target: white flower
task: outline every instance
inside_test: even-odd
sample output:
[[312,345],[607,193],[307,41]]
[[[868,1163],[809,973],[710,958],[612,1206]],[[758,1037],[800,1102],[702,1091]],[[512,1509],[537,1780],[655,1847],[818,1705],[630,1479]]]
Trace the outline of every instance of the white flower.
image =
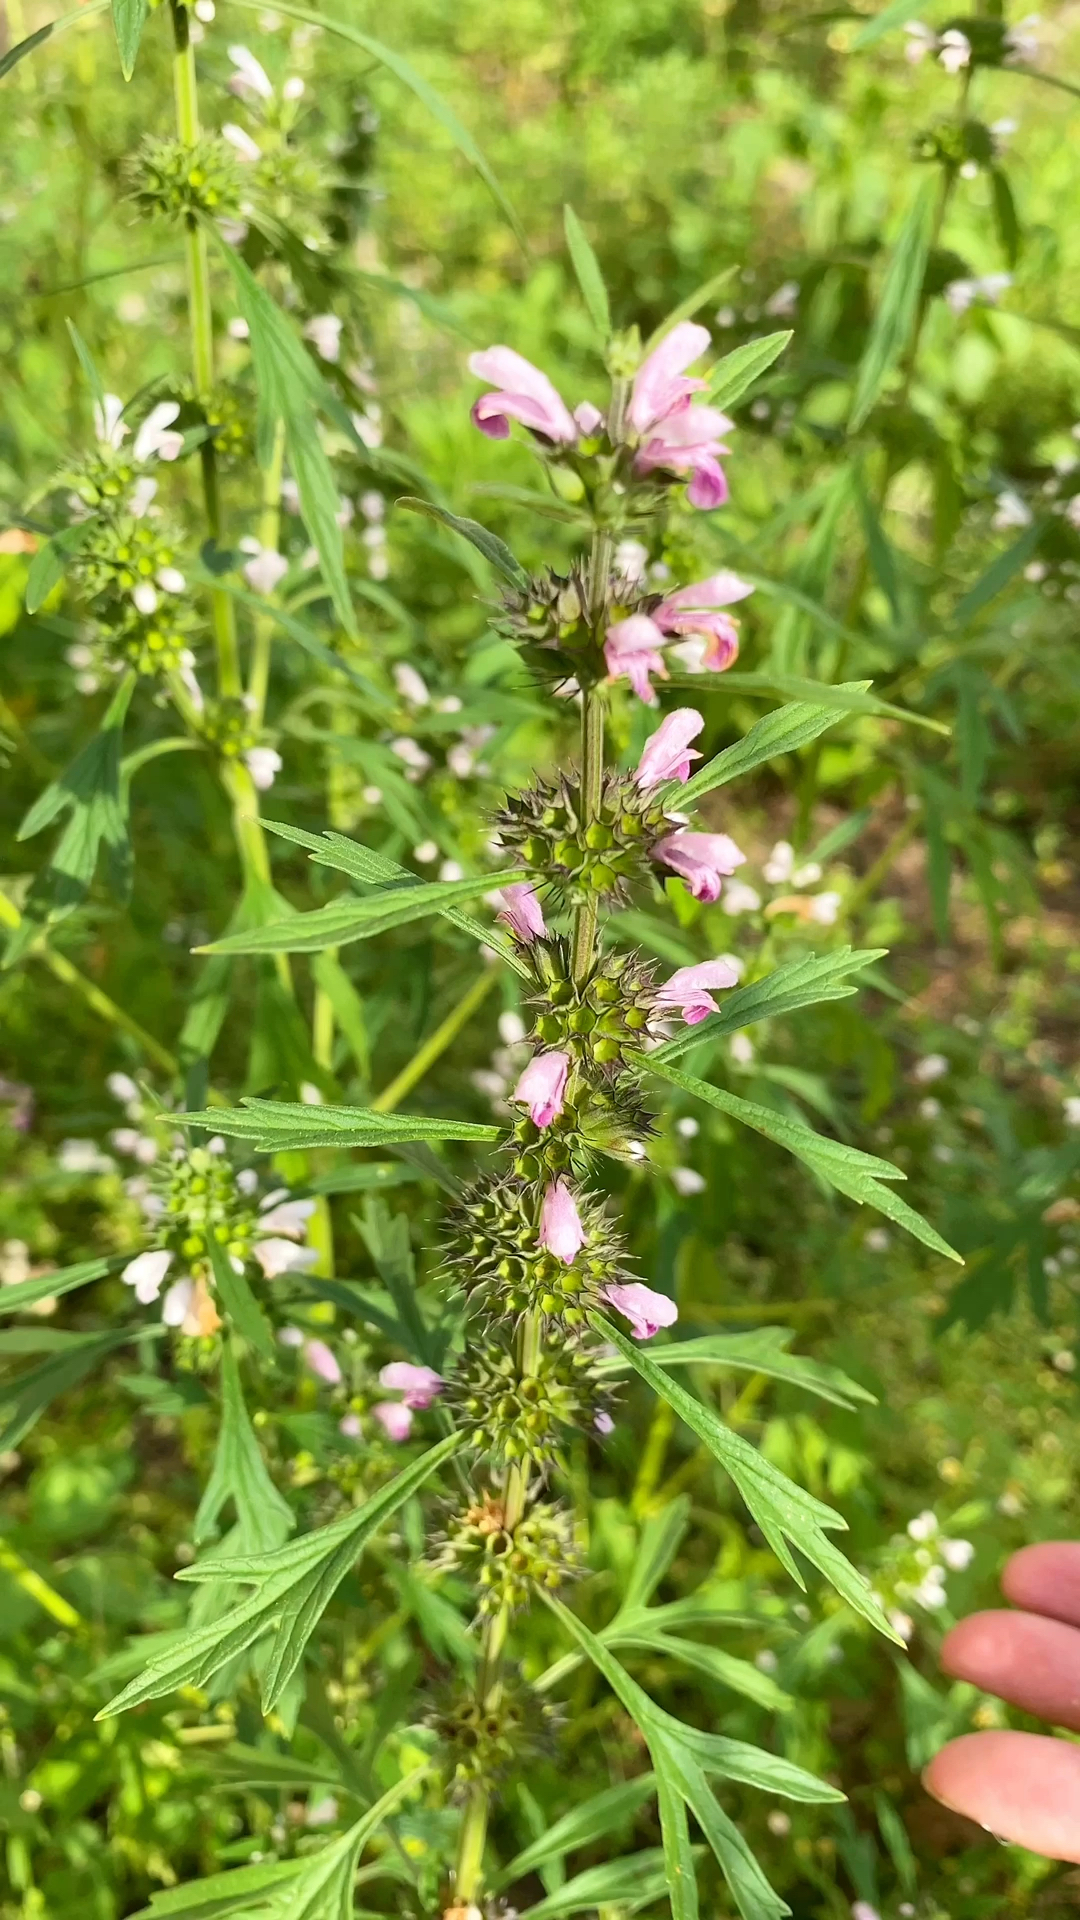
[[790,1833],[791,1821],[788,1815],[779,1810],[773,1810],[768,1814],[766,1823],[769,1831],[778,1837],[784,1838]]
[[682,1138],[689,1139],[695,1138],[700,1131],[700,1124],[694,1116],[683,1116],[676,1121],[676,1131]]
[[1071,498],[1065,508],[1064,516],[1073,527],[1080,527],[1080,493]]
[[920,1585],[913,1590],[911,1596],[915,1603],[929,1610],[936,1610],[945,1605],[947,1599],[944,1582],[944,1570],[936,1566],[929,1569]]
[[259,1234],[281,1234],[299,1241],[306,1236],[306,1223],[316,1211],[317,1204],[314,1199],[284,1199],[272,1205],[267,1204],[276,1197],[271,1195],[265,1203],[258,1225]]
[[925,1510],[908,1522],[907,1531],[909,1537],[918,1542],[923,1542],[933,1537],[938,1531],[938,1520],[933,1510]]
[[747,1035],[743,1033],[735,1033],[729,1042],[729,1055],[739,1065],[749,1067],[755,1058],[755,1047]]
[[671,1179],[676,1190],[681,1196],[688,1197],[698,1194],[705,1190],[707,1183],[705,1179],[697,1170],[687,1167],[677,1167],[672,1170]]
[[785,841],[779,841],[775,845],[763,869],[763,876],[771,884],[780,884],[789,880],[793,872],[794,852],[792,845]]
[[1080,1127],[1080,1096],[1071,1095],[1065,1097],[1063,1104],[1063,1118],[1066,1125],[1072,1127]]
[[966,1540],[955,1540],[943,1539],[940,1543],[940,1550],[946,1565],[950,1570],[963,1571],[970,1565],[974,1557],[975,1549],[973,1544]]
[[403,736],[391,741],[391,751],[411,770],[420,775],[428,771],[432,764],[432,757],[423,750],[415,740],[407,736]]
[[930,1084],[945,1076],[949,1070],[949,1062],[946,1056],[939,1053],[931,1053],[921,1058],[912,1070],[912,1078],[920,1084]]
[[733,916],[757,910],[761,904],[760,896],[753,887],[744,882],[734,881],[726,885],[722,895],[721,904],[726,914]]
[[[227,330],[230,337],[238,341],[245,341],[249,339],[250,331],[248,322],[242,317],[236,316],[228,321]],[[284,496],[285,489],[290,483],[284,482],[282,491]]]
[[154,407],[138,429],[132,450],[134,460],[141,464],[155,457],[168,461],[175,460],[182,448],[184,435],[171,429],[171,424],[180,412],[179,402],[163,401]]
[[247,1168],[239,1171],[236,1176],[236,1184],[239,1191],[249,1197],[256,1192],[258,1184],[258,1175],[254,1169]]
[[140,1164],[147,1165],[152,1164],[157,1158],[158,1150],[156,1142],[151,1138],[140,1133],[138,1129],[133,1127],[125,1127],[113,1130],[109,1137],[111,1145],[119,1152],[135,1158]]
[[1006,57],[1007,64],[1018,64],[1030,62],[1038,56],[1039,46],[1037,37],[1033,30],[1040,22],[1041,16],[1036,13],[1027,16],[1006,31],[1004,38],[1009,51]]
[[282,554],[271,548],[259,547],[251,559],[245,563],[242,570],[249,584],[257,593],[270,595],[288,570],[288,562]]
[[958,29],[952,28],[946,30],[940,37],[939,62],[947,72],[954,74],[969,66],[971,55],[971,44],[966,35]]
[[212,23],[216,16],[216,11],[214,0],[196,0],[194,11],[197,19],[205,25]]
[[372,489],[364,492],[360,497],[360,508],[365,519],[370,522],[379,522],[384,518],[386,507],[384,496],[376,490]]
[[914,1623],[910,1616],[898,1609],[891,1609],[887,1615],[888,1621],[895,1631],[905,1643],[910,1641],[914,1632]]
[[432,840],[426,840],[415,847],[413,851],[413,858],[419,864],[429,865],[438,858],[439,852],[438,845]]
[[942,1111],[941,1103],[935,1097],[926,1097],[918,1103],[918,1110],[920,1117],[929,1120],[937,1119]]
[[809,897],[808,904],[811,918],[815,923],[823,925],[832,925],[836,923],[842,896],[836,891],[823,891],[822,893]]
[[263,67],[246,46],[236,44],[228,48],[228,57],[237,70],[229,81],[229,90],[235,93],[251,92],[264,99],[272,99],[273,87]]
[[139,1099],[139,1088],[130,1076],[122,1072],[116,1071],[107,1077],[106,1086],[108,1090],[117,1101],[124,1102]]
[[75,1174],[103,1173],[112,1171],[113,1163],[110,1158],[102,1153],[95,1142],[86,1139],[70,1138],[61,1143],[58,1152],[58,1163],[63,1172]]
[[343,324],[342,319],[330,312],[311,317],[304,329],[304,336],[313,343],[320,357],[329,363],[337,363],[340,357],[341,336]]
[[303,97],[305,90],[304,80],[299,75],[291,75],[285,81],[282,90],[282,96],[284,100],[292,102]]
[[308,1270],[318,1262],[318,1250],[298,1246],[290,1239],[272,1236],[256,1242],[253,1248],[253,1255],[268,1280],[289,1272]]
[[151,475],[140,475],[135,481],[129,497],[129,508],[133,517],[139,519],[146,516],[158,491],[158,482]]
[[800,291],[798,281],[787,281],[781,285],[765,304],[764,311],[767,315],[774,317],[787,317],[793,314],[797,306]]
[[905,50],[905,58],[912,64],[919,64],[930,50],[936,49],[939,43],[936,34],[919,20],[912,20],[904,24],[904,31],[909,37]]
[[944,297],[952,312],[959,315],[965,312],[978,300],[991,305],[995,305],[1001,296],[1013,283],[1012,276],[1006,272],[979,277],[962,277],[949,282],[944,289]]
[[163,1281],[172,1261],[173,1255],[168,1250],[148,1250],[137,1256],[122,1269],[120,1277],[123,1282],[134,1289],[138,1301],[145,1305],[157,1300]]
[[244,751],[243,758],[256,788],[260,791],[268,791],[272,786],[276,776],[283,764],[281,755],[273,748],[266,746],[256,746]]
[[219,229],[224,240],[230,245],[238,248],[243,245],[249,231],[249,225],[245,220],[222,219],[219,223]]
[[635,586],[644,582],[648,557],[648,548],[637,539],[623,539],[617,546],[614,558],[615,571],[627,585]]
[[405,701],[416,707],[423,707],[429,703],[430,695],[426,684],[418,670],[406,661],[395,665],[393,669],[393,679],[397,690]]
[[305,1081],[300,1083],[298,1091],[302,1103],[312,1106],[318,1106],[324,1104],[324,1097],[319,1087],[310,1081]]
[[526,1034],[526,1026],[517,1010],[508,1010],[499,1015],[497,1025],[500,1038],[506,1046],[515,1046],[524,1041]]
[[133,588],[132,599],[137,610],[145,616],[149,616],[156,610],[158,603],[157,591],[149,581],[141,581]]
[[865,1245],[871,1252],[880,1253],[887,1251],[891,1243],[888,1231],[884,1228],[876,1227],[869,1230],[865,1237]]
[[464,870],[460,863],[449,858],[441,864],[438,873],[439,880],[443,882],[453,882],[464,878]]
[[868,1902],[861,1900],[856,1900],[851,1906],[851,1920],[881,1920],[880,1912]]
[[247,163],[257,163],[262,157],[261,149],[247,131],[234,122],[226,122],[221,129],[222,137],[234,148],[240,159]]
[[168,1326],[181,1327],[186,1320],[195,1295],[195,1282],[189,1277],[180,1278],[170,1286],[162,1304],[162,1322]]
[[122,418],[124,404],[118,396],[105,393],[101,404],[95,403],[93,410],[95,436],[100,444],[118,449],[129,430]]
[[995,530],[1004,531],[1013,528],[1023,528],[1030,525],[1033,517],[1031,509],[1018,493],[1011,489],[1007,489],[997,496],[996,510],[991,524]]

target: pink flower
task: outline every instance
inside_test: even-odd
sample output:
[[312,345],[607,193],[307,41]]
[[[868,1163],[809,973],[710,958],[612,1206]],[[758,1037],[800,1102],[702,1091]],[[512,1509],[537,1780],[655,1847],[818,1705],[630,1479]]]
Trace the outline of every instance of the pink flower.
[[729,988],[738,984],[739,968],[728,959],[718,959],[678,969],[659,989],[654,1003],[658,1009],[676,1009],[681,1012],[684,1022],[689,1025],[696,1025],[718,1009],[709,989]]
[[548,378],[531,363],[508,347],[497,345],[469,357],[469,369],[477,377],[491,383],[497,390],[483,395],[475,402],[471,412],[472,421],[488,437],[502,440],[509,436],[511,418],[556,443],[573,444],[578,440],[578,425]]
[[373,1416],[380,1422],[388,1438],[395,1442],[402,1442],[408,1438],[413,1420],[413,1413],[403,1402],[382,1402],[372,1407]]
[[692,475],[688,495],[691,505],[707,509],[721,505],[727,497],[727,485],[717,456],[728,451],[721,438],[734,424],[717,409],[692,404],[694,394],[705,387],[706,381],[685,377],[685,369],[701,356],[711,339],[707,329],[686,321],[673,329],[647,358],[635,378],[628,418],[641,439],[634,466],[640,474],[658,467]]
[[531,1118],[537,1127],[546,1127],[562,1113],[571,1056],[560,1050],[552,1050],[534,1056],[522,1073],[511,1098],[528,1106]]
[[667,596],[651,617],[666,635],[683,636],[671,652],[691,671],[723,671],[732,665],[738,653],[738,624],[720,609],[746,598],[754,588],[729,570],[723,570],[705,580],[688,585]]
[[614,1431],[615,1423],[610,1413],[605,1410],[600,1410],[595,1414],[593,1423],[595,1431],[604,1438]]
[[383,1367],[379,1374],[379,1383],[388,1390],[401,1392],[404,1406],[411,1410],[423,1410],[429,1407],[442,1391],[445,1383],[440,1375],[429,1367],[405,1362],[394,1362]]
[[542,1204],[539,1243],[565,1264],[571,1265],[585,1242],[586,1236],[574,1197],[567,1183],[561,1178],[547,1187]]
[[634,776],[637,785],[645,792],[670,780],[685,783],[689,777],[691,761],[701,758],[701,754],[688,745],[701,731],[704,725],[703,716],[695,710],[687,708],[675,710],[664,718],[660,726],[647,741]]
[[581,433],[586,436],[594,435],[604,424],[604,414],[592,403],[584,400],[575,407],[573,417]]
[[729,876],[746,858],[729,836],[722,834],[701,834],[680,829],[655,843],[651,854],[684,879],[695,899],[711,903],[720,897],[722,878]]
[[624,1284],[614,1284],[604,1289],[604,1296],[630,1323],[634,1337],[640,1340],[650,1338],[662,1328],[674,1323],[678,1316],[676,1304],[669,1297],[637,1281]]
[[667,677],[662,651],[665,636],[652,618],[644,614],[635,614],[609,627],[606,631],[604,653],[608,673],[611,678],[627,677],[636,695],[648,705],[656,705],[656,698],[649,677],[652,672],[663,678]]
[[339,1423],[339,1430],[347,1439],[359,1439],[362,1432],[362,1425],[359,1416],[355,1413],[347,1413]]
[[526,882],[512,884],[501,890],[501,905],[498,917],[506,923],[515,937],[527,943],[538,937],[546,937],[547,930],[540,902],[532,886]]
[[341,1369],[331,1349],[322,1340],[314,1339],[306,1342],[303,1350],[305,1362],[309,1368],[318,1378],[331,1385],[340,1384],[342,1377]]

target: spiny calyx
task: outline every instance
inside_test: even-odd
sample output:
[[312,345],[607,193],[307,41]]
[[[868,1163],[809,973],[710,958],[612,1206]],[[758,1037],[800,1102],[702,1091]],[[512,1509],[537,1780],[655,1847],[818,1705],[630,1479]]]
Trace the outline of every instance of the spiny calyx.
[[573,901],[600,896],[619,901],[627,899],[630,883],[650,880],[649,848],[671,825],[660,803],[643,793],[631,776],[611,773],[604,782],[595,818],[588,818],[578,778],[560,774],[553,781],[540,780],[521,794],[509,797],[496,822],[501,844],[517,852],[527,866],[544,874]]
[[583,1326],[588,1312],[601,1304],[605,1287],[633,1277],[624,1268],[622,1243],[612,1229],[601,1201],[594,1196],[575,1192],[576,1215],[585,1239],[569,1262],[541,1243],[536,1189],[513,1177],[478,1183],[467,1192],[449,1224],[453,1236],[448,1264],[451,1274],[466,1287],[470,1305],[503,1314],[539,1313],[572,1329]]
[[504,1465],[527,1461],[540,1468],[553,1461],[564,1428],[592,1426],[598,1408],[594,1350],[570,1339],[542,1348],[531,1370],[524,1367],[511,1346],[492,1339],[471,1357],[455,1383],[453,1396],[470,1445]]
[[601,1066],[622,1065],[624,1047],[639,1048],[654,1004],[654,971],[639,955],[605,951],[594,957],[585,975],[574,975],[569,941],[557,935],[547,941],[534,943],[530,956],[542,988],[530,1001],[539,1009],[534,1028],[535,1037],[547,1047],[558,1047],[582,1062],[589,1061]]
[[508,1529],[503,1499],[486,1490],[481,1499],[450,1519],[433,1566],[438,1572],[460,1572],[479,1588],[477,1611],[481,1618],[491,1618],[503,1610],[518,1611],[527,1604],[533,1587],[554,1592],[577,1572],[580,1558],[575,1541],[573,1515],[565,1508],[546,1501],[535,1501],[514,1528]]

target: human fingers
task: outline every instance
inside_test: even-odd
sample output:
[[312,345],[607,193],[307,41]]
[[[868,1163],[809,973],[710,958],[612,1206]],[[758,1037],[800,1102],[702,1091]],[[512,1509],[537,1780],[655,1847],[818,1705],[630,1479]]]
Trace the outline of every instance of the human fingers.
[[1009,1559],[1002,1578],[1002,1588],[1006,1598],[1015,1605],[1080,1627],[1080,1541],[1043,1542],[1023,1548]]
[[962,1736],[946,1745],[935,1757],[923,1774],[924,1785],[941,1803],[981,1825],[993,1835],[1053,1859],[1080,1863],[1080,1749],[1048,1736],[1008,1731],[988,1731]]
[[1037,1613],[998,1611],[979,1612],[961,1621],[946,1637],[940,1654],[942,1667],[953,1677],[967,1681],[1050,1723],[1080,1732],[1080,1629]]

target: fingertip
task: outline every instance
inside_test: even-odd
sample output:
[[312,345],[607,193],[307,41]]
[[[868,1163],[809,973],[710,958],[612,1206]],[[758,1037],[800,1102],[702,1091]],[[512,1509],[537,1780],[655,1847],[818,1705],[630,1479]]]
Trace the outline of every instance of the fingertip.
[[1080,1626],[1080,1541],[1058,1541],[1038,1543],[1022,1548],[1009,1559],[1003,1572],[1001,1584],[1005,1597],[1015,1605]]

